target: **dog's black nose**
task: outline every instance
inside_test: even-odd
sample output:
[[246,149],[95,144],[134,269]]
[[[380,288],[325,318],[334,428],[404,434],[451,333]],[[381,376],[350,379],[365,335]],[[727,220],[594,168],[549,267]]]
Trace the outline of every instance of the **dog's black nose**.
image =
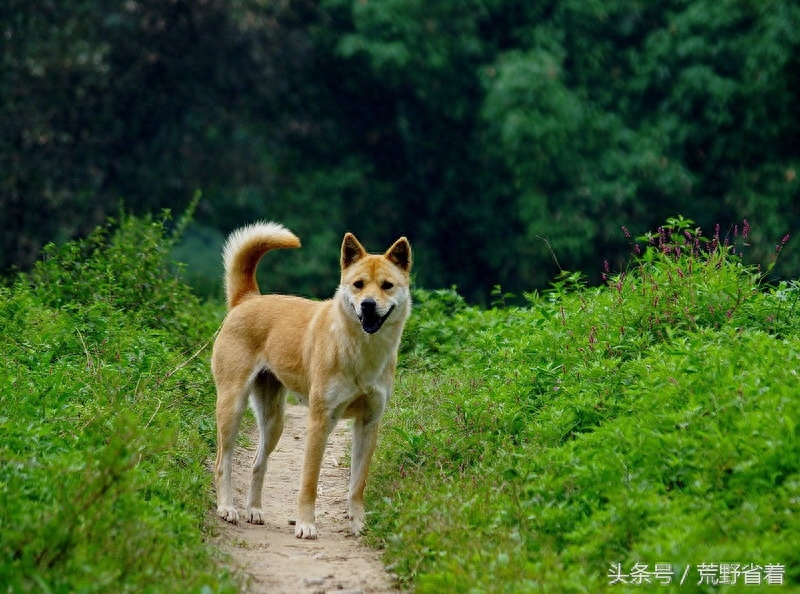
[[377,307],[377,303],[373,298],[368,298],[361,302],[359,317],[363,330],[369,334],[372,334],[376,332],[380,329],[388,315],[381,317],[378,312]]
[[376,301],[371,298],[366,298],[361,304],[361,310],[363,316],[367,316],[374,315],[376,311],[377,305]]

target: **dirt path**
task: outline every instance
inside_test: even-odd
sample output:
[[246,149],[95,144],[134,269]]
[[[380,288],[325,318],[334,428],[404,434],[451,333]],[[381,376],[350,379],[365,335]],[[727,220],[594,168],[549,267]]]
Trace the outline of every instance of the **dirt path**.
[[[321,475],[315,516],[320,539],[313,541],[296,539],[289,520],[294,518],[300,471],[305,441],[305,407],[288,406],[285,428],[279,444],[269,459],[264,488],[264,508],[267,515],[266,524],[259,526],[246,523],[231,525],[216,517],[219,527],[218,547],[231,555],[235,564],[249,576],[246,591],[254,594],[309,593],[363,594],[397,592],[382,564],[378,552],[363,545],[349,533],[349,522],[345,516],[349,471],[341,462],[349,448],[350,436],[344,423],[339,424],[329,440]],[[249,488],[250,470],[258,438],[257,429],[253,427],[252,448],[236,448],[233,467],[233,486],[236,506],[242,513]]]

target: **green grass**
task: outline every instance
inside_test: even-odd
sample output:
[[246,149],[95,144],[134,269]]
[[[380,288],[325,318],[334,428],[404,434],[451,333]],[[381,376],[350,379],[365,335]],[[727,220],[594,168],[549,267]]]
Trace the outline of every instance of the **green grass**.
[[124,219],[118,224],[99,230],[85,241],[50,247],[34,272],[0,290],[0,337],[4,351],[0,364],[0,583],[7,592],[233,592],[237,585],[206,542],[210,532],[205,520],[211,505],[212,487],[206,465],[214,445],[214,396],[208,370],[206,349],[219,321],[215,309],[201,306],[188,289],[171,274],[166,256],[171,245],[162,221]]
[[[784,591],[800,589],[800,286],[794,282],[762,287],[763,273],[741,264],[742,239],[732,246],[714,237],[708,241],[678,218],[621,274],[609,275],[603,288],[583,288],[579,275],[564,275],[546,295],[529,295],[526,308],[481,310],[466,306],[453,291],[418,292],[415,312],[407,331],[397,389],[385,421],[371,479],[371,540],[386,548],[386,558],[403,580],[420,592],[575,592],[626,591],[625,585],[610,585],[609,570],[615,563],[628,573],[637,565],[669,564],[674,577],[668,591],[712,591],[700,583],[698,564],[783,565]],[[687,565],[691,570],[683,586],[677,585]],[[629,584],[630,592],[648,587]]]
[[[451,290],[415,292],[415,309],[405,334],[396,390],[385,420],[369,486],[370,541],[386,549],[386,559],[405,585],[419,592],[490,592],[715,591],[700,580],[700,564],[780,565],[784,588],[743,586],[744,591],[800,591],[800,286],[796,281],[765,283],[772,269],[760,271],[744,265],[745,227],[728,242],[717,234],[707,239],[685,219],[674,219],[645,243],[624,272],[607,273],[604,287],[585,287],[579,274],[563,274],[546,293],[525,295],[525,307],[473,308]],[[35,270],[0,287],[0,583],[6,592],[234,592],[240,584],[209,544],[213,486],[207,466],[215,445],[214,396],[207,353],[224,307],[199,303],[169,263],[175,239],[163,220],[123,218],[82,241],[49,248]],[[628,575],[638,567],[668,566],[673,584],[610,585],[609,571],[615,564]],[[677,585],[688,566],[686,584]]]

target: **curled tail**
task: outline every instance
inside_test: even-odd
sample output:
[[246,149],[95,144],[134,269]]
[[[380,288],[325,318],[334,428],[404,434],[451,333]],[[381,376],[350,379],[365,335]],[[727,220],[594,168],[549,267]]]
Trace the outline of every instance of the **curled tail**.
[[259,294],[256,276],[256,268],[263,255],[269,250],[287,248],[298,248],[301,244],[298,238],[282,225],[272,222],[258,222],[238,229],[230,234],[223,249],[224,275],[227,304],[229,310],[250,296]]

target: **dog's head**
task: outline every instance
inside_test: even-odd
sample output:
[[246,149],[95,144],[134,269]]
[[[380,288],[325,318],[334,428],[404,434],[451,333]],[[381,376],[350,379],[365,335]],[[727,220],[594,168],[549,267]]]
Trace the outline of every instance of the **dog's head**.
[[410,244],[405,237],[400,238],[382,255],[368,254],[353,234],[347,233],[344,237],[341,250],[341,266],[342,270],[339,294],[348,313],[356,318],[365,332],[371,334],[378,332],[385,323],[404,322],[408,316],[410,309],[410,273],[412,261]]

